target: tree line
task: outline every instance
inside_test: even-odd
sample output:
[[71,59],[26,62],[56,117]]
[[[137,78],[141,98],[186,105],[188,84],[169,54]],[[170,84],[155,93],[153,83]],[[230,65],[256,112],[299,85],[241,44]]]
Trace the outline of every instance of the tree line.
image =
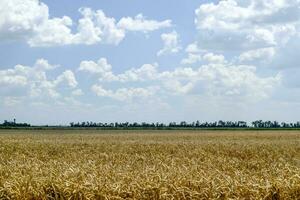
[[118,122],[112,123],[104,123],[88,122],[90,121],[84,122],[76,122],[78,123],[72,122],[70,123],[70,127],[88,127],[111,128],[300,128],[300,122],[292,123],[281,122],[275,121],[269,121],[257,120],[252,122],[248,124],[247,122],[243,121],[224,121],[220,120],[213,122],[199,122],[201,121],[189,122],[183,121],[178,123],[176,122],[171,122],[167,124],[159,122],[153,123],[148,123],[144,122],[140,123],[136,122],[131,123],[127,122],[122,123]]
[[[123,122],[107,123],[97,122],[99,123],[89,121],[83,122],[72,122],[67,126],[60,126],[63,127],[82,127],[86,128],[90,127],[101,128],[121,128],[119,129],[126,128],[136,128],[145,129],[149,128],[149,129],[153,128],[157,129],[166,128],[191,128],[195,129],[200,128],[300,128],[300,122],[293,123],[273,121],[269,121],[257,120],[250,123],[243,121],[224,121],[221,120],[213,122],[199,122],[201,121],[189,122],[184,121],[180,122],[160,123],[162,122],[150,123],[143,122],[141,123],[135,122],[129,123],[131,122]],[[12,121],[5,120],[2,124],[0,122],[0,127],[29,127],[32,125],[28,123],[17,123],[15,119]]]
[[27,123],[17,123],[15,119],[13,121],[3,120],[5,121],[1,124],[0,122],[0,127],[30,127],[31,125]]

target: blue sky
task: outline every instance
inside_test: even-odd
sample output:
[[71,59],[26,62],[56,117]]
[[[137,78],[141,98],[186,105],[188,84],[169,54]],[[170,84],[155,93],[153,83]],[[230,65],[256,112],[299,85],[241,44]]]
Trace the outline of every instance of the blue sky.
[[80,1],[48,0],[1,0],[0,8],[0,120],[16,118],[20,121],[24,121],[36,124],[66,124],[72,121],[100,121],[104,122],[125,121],[169,122],[173,121],[247,120],[264,119],[288,121],[298,121],[300,113],[299,98],[300,75],[298,56],[300,42],[299,38],[300,4],[298,0],[276,0],[261,1],[257,0],[189,1],[174,1],[168,0],[157,3],[150,1],[102,1],[98,0]]

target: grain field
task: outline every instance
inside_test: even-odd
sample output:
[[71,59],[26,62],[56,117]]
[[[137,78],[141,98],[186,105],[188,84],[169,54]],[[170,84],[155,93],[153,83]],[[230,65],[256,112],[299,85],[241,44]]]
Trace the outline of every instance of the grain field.
[[0,199],[162,199],[285,199],[300,199],[300,132],[294,131],[171,131],[112,131],[78,130],[0,130]]

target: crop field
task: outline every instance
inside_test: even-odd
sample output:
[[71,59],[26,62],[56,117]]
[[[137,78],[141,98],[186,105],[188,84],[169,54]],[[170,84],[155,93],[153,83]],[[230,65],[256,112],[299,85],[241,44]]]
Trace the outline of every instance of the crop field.
[[112,131],[78,130],[0,130],[0,199],[271,199],[300,199],[300,131],[155,131]]

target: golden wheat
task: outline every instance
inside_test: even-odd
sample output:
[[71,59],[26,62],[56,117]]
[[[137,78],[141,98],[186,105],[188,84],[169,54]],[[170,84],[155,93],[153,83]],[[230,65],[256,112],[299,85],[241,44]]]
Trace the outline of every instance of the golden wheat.
[[260,132],[248,131],[210,131],[104,131],[88,130],[52,131],[48,130],[32,131],[13,131],[1,130],[0,135],[0,199],[300,199],[300,132],[285,132],[265,131]]

